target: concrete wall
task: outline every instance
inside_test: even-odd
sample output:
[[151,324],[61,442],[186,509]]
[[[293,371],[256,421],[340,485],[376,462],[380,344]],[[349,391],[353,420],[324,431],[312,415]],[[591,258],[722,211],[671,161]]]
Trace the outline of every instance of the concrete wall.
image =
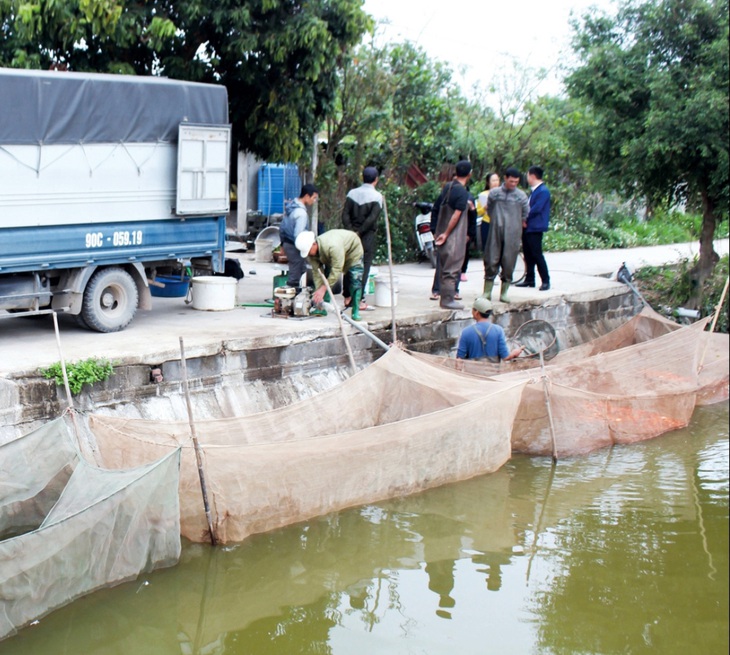
[[[215,354],[187,359],[187,368],[195,418],[202,419],[248,414],[283,406],[330,388],[351,374],[344,340],[334,332],[324,337],[261,340],[245,349],[233,350],[230,343]],[[73,401],[77,410],[145,418],[187,421],[187,410],[183,392],[180,360],[172,359],[167,361],[118,365],[109,380],[87,388]],[[538,319],[550,322],[557,331],[560,350],[577,345],[617,327],[640,310],[634,294],[628,293],[587,301],[562,297],[541,305],[515,309],[495,316],[495,321],[504,327],[508,335],[528,320]],[[26,375],[0,381],[0,442],[24,434],[63,412],[66,402],[62,387],[37,375]],[[420,322],[398,325],[398,337],[409,349],[446,355],[454,348],[462,330],[471,323],[470,317],[459,320]],[[357,365],[361,368],[380,356],[381,350],[364,335],[356,334],[349,337]],[[374,331],[380,339],[388,343],[392,334],[386,325]],[[164,381],[154,383],[151,371],[160,368]]]

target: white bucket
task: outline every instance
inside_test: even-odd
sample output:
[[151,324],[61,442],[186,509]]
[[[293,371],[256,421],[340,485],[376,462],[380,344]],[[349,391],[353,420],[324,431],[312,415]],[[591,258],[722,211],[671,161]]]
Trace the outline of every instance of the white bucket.
[[[375,278],[375,305],[379,307],[391,307],[391,295],[390,276],[386,274],[387,275],[377,275]],[[393,306],[397,306],[398,302],[398,277],[393,275]]]
[[192,278],[192,305],[193,309],[210,311],[221,311],[233,309],[235,305],[237,285],[237,281],[235,278],[219,276],[201,276]]
[[273,261],[273,251],[274,245],[272,240],[256,238],[255,243],[255,262],[269,262]]

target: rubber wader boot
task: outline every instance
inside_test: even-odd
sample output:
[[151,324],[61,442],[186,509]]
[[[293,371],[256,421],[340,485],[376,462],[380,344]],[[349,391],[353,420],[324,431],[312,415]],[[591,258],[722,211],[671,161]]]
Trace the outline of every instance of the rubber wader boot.
[[494,285],[494,280],[484,280],[484,288],[482,296],[491,301],[491,296]]
[[452,281],[442,281],[440,288],[440,307],[445,309],[456,310],[460,310],[464,309],[464,305],[455,301],[454,297],[455,295],[455,283]]
[[500,301],[505,303],[509,302],[507,298],[507,293],[511,285],[511,283],[503,281],[501,285],[500,296]]
[[362,289],[356,289],[358,290],[353,290],[352,294],[351,309],[352,307],[351,316],[354,321],[361,321],[360,312],[360,305],[362,294]]

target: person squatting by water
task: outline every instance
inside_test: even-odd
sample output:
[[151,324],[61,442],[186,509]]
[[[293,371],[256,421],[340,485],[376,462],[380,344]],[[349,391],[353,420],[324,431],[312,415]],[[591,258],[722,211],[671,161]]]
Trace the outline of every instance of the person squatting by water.
[[477,297],[472,306],[472,313],[475,323],[463,330],[460,336],[457,349],[457,359],[466,359],[487,360],[496,362],[503,361],[508,361],[519,356],[523,349],[522,345],[510,352],[507,344],[503,327],[492,323],[492,302],[484,297]]
[[[349,230],[334,229],[317,236],[312,231],[303,231],[297,236],[295,244],[302,257],[307,257],[313,270],[315,290],[312,297],[313,305],[318,306],[324,301],[333,303],[319,269],[324,271],[331,288],[343,274],[343,294],[346,306],[352,306],[352,320],[360,320],[359,309],[362,295],[363,257],[363,247],[357,234]],[[326,311],[320,310],[319,314],[326,314]]]
[[312,184],[303,184],[299,197],[292,202],[280,224],[279,231],[282,247],[287,257],[289,267],[287,285],[291,287],[302,287],[301,280],[306,271],[306,258],[302,257],[295,244],[297,236],[303,231],[307,230],[309,218],[307,212],[307,207],[314,205],[318,198],[318,188]]
[[520,247],[523,223],[527,218],[529,209],[527,195],[521,190],[517,188],[521,175],[515,167],[508,167],[505,172],[503,184],[489,192],[487,200],[487,212],[490,217],[490,227],[484,257],[484,266],[485,274],[483,296],[490,301],[495,279],[499,271],[501,280],[500,302],[508,302],[507,293],[512,282],[512,278]]
[[375,188],[379,178],[377,168],[369,166],[364,168],[362,176],[363,181],[362,185],[348,192],[342,214],[342,222],[345,229],[353,231],[359,236],[363,249],[363,285],[360,310],[372,310],[364,300],[365,289],[376,248],[376,238],[378,221],[383,205],[383,197]]
[[457,284],[461,271],[467,239],[469,194],[466,185],[471,175],[472,166],[469,161],[463,160],[456,163],[455,178],[444,186],[437,201],[438,213],[434,244],[437,248],[438,262],[440,269],[440,306],[445,309],[461,310],[465,307],[455,300]]
[[515,286],[520,287],[535,287],[535,268],[536,266],[541,280],[540,291],[550,290],[550,281],[548,269],[542,250],[542,244],[543,234],[548,230],[550,217],[551,199],[550,191],[543,182],[543,169],[538,166],[532,166],[528,169],[527,180],[532,190],[529,199],[529,212],[527,218],[523,223],[522,241],[526,275],[524,281]]

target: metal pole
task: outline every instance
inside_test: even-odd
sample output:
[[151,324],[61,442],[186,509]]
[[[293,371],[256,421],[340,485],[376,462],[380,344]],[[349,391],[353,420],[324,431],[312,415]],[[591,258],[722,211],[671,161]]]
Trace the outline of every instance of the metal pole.
[[193,417],[191,400],[190,398],[183,338],[181,335],[179,338],[181,357],[181,366],[186,403],[191,434],[195,452],[203,500],[205,514],[209,529],[212,546],[217,545],[217,539],[214,531],[207,493],[207,488],[203,465],[202,450],[198,441]]
[[386,351],[387,351],[391,348],[370,331],[356,321],[355,321],[344,313],[340,313],[341,317],[347,322],[369,338],[377,345]]
[[323,269],[320,267],[319,272],[322,277],[327,290],[330,296],[332,309],[333,309],[338,321],[342,333],[353,374],[357,373],[357,369],[351,347],[344,326],[341,313],[335,303],[334,295]]
[[392,246],[390,226],[385,195],[383,195],[383,206],[386,229],[387,246],[391,299],[391,324],[392,336],[391,338],[394,345],[397,341],[397,336],[395,312],[395,294],[393,270]]

